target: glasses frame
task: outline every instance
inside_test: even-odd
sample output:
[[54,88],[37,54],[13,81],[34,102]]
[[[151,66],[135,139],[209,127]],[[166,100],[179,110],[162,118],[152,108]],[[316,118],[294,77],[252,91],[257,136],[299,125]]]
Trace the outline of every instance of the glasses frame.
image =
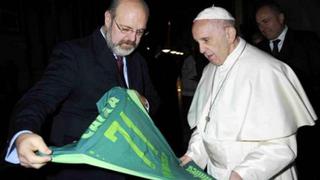
[[114,20],[114,21],[119,31],[124,34],[135,33],[136,36],[141,37],[145,34],[146,34],[146,29],[139,29],[135,30],[131,27],[123,25],[119,25],[115,19]]

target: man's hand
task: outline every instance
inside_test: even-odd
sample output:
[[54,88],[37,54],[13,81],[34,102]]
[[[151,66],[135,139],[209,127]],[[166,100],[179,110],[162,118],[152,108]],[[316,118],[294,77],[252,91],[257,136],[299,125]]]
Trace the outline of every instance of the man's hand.
[[141,103],[145,108],[145,109],[149,110],[149,104],[147,100],[144,96],[140,95],[140,93],[135,90],[134,91],[137,95],[138,96]]
[[140,95],[139,97],[140,101],[145,108],[148,109],[149,109],[149,105],[147,100],[144,96]]
[[[19,135],[15,142],[19,159],[22,166],[29,168],[33,168],[38,169],[45,165],[45,164],[51,160],[51,157],[49,156],[52,152],[47,146],[44,141],[39,135],[32,133],[24,133],[20,135]],[[45,155],[39,156],[35,154],[37,151]]]
[[184,166],[185,165],[192,160],[189,156],[185,155],[181,157],[180,158],[180,166]]

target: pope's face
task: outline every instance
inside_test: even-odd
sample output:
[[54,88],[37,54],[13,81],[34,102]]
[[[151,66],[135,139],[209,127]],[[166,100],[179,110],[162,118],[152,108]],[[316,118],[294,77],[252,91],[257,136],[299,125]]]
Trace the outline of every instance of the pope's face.
[[225,29],[222,24],[218,22],[215,20],[198,20],[193,23],[192,31],[193,37],[198,43],[200,52],[212,63],[218,65],[222,65],[229,54],[230,48],[227,37]]
[[268,39],[271,40],[276,39],[281,33],[284,28],[284,15],[280,13],[280,14],[276,12],[269,8],[269,7],[266,6],[259,9],[256,14],[256,20],[258,27],[262,34],[264,36]]

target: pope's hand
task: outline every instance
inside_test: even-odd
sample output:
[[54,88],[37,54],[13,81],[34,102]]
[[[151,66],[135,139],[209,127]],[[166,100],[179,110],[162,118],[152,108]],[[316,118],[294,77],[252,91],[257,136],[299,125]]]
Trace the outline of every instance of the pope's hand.
[[[51,160],[50,154],[53,152],[47,147],[47,146],[42,138],[38,135],[34,133],[24,133],[20,135],[19,135],[15,143],[17,149],[18,157],[22,166],[29,168],[33,168],[38,169],[45,165],[45,164]],[[42,155],[40,156],[35,153],[39,151]]]
[[181,157],[180,160],[180,166],[184,166],[185,165],[192,160],[189,156],[185,155]]
[[242,180],[241,176],[236,172],[234,171],[232,171],[230,176],[229,180]]

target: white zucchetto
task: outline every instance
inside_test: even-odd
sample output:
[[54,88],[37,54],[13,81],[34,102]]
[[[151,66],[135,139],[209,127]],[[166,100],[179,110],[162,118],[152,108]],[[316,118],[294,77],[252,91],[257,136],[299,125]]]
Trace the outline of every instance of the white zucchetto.
[[198,20],[207,19],[213,19],[230,20],[235,20],[233,16],[226,10],[225,9],[220,7],[215,7],[214,5],[211,7],[207,8],[200,12],[194,20],[194,21]]

